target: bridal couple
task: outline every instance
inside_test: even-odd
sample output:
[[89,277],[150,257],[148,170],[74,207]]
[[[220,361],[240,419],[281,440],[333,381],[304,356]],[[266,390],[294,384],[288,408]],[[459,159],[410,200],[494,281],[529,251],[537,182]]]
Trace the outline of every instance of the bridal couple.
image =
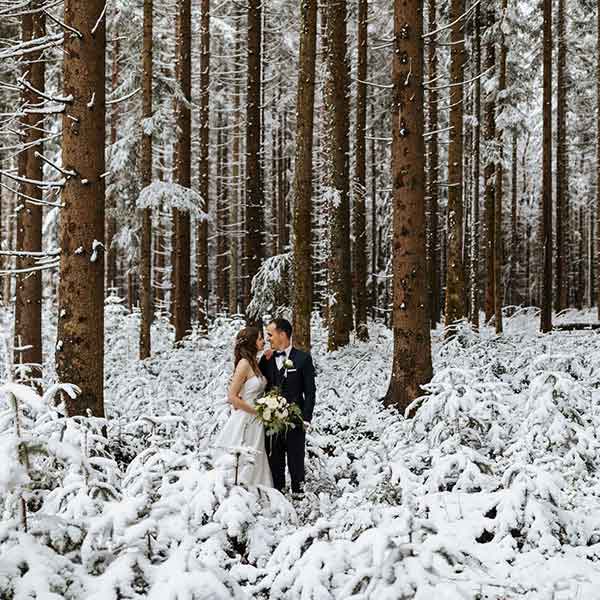
[[[280,318],[271,321],[266,328],[267,339],[270,343],[270,350],[264,351],[265,342],[261,328],[245,327],[237,334],[234,353],[234,373],[227,397],[233,408],[232,413],[218,437],[216,445],[221,448],[244,448],[244,453],[239,456],[238,481],[250,485],[262,485],[275,488],[283,493],[285,489],[286,457],[293,498],[298,499],[303,497],[305,444],[305,433],[311,421],[315,402],[315,374],[311,355],[292,346],[292,327],[288,320]],[[304,421],[304,427],[298,425],[281,434],[266,435],[265,428],[256,417],[255,403],[265,393],[274,388],[278,388],[281,395],[291,403],[295,403],[300,407]]]

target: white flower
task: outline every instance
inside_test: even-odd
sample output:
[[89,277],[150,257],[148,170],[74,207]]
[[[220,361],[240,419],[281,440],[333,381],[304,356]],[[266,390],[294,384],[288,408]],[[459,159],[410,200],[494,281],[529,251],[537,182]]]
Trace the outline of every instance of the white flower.
[[285,369],[289,369],[293,368],[294,364],[291,359],[290,360],[289,358],[284,361],[283,365]]
[[256,403],[259,404],[265,404],[266,401],[264,397],[260,397],[262,398],[257,399]]
[[281,410],[280,413],[281,418],[284,418],[288,416],[288,410],[285,408]]
[[263,419],[266,421],[270,421],[272,415],[271,410],[270,408],[266,408],[263,412]]
[[278,408],[278,402],[277,398],[271,396],[266,399],[266,404],[269,409],[274,409]]

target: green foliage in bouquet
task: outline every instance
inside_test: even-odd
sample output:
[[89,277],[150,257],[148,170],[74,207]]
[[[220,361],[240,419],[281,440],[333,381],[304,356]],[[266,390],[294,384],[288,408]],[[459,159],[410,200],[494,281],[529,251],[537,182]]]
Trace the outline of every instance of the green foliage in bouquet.
[[273,435],[288,431],[288,430],[297,426],[303,427],[303,416],[299,406],[293,403],[288,402],[286,398],[281,395],[279,389],[273,388],[264,396],[256,400],[257,419],[264,425],[267,435]]

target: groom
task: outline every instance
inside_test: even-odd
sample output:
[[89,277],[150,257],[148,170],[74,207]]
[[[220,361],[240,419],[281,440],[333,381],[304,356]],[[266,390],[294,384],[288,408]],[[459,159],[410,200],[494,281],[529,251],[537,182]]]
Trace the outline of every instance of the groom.
[[270,342],[273,351],[270,356],[262,355],[259,366],[267,381],[267,391],[275,387],[279,388],[281,394],[291,403],[296,403],[301,409],[304,421],[304,428],[299,425],[283,433],[266,437],[266,448],[273,477],[274,487],[282,493],[285,487],[285,472],[286,454],[293,498],[303,497],[305,441],[305,430],[311,421],[315,402],[315,374],[311,355],[293,347],[291,340],[292,334],[292,326],[288,320],[281,318],[271,320],[267,327],[267,338]]

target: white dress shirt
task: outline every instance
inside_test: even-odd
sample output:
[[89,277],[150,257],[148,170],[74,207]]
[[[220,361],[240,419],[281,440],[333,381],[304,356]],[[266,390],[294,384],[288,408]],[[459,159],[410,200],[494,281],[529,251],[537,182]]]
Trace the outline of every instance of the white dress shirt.
[[285,354],[285,356],[276,356],[275,360],[276,360],[277,369],[281,371],[284,361],[288,359],[292,348],[292,343],[290,342],[289,346],[284,350]]

